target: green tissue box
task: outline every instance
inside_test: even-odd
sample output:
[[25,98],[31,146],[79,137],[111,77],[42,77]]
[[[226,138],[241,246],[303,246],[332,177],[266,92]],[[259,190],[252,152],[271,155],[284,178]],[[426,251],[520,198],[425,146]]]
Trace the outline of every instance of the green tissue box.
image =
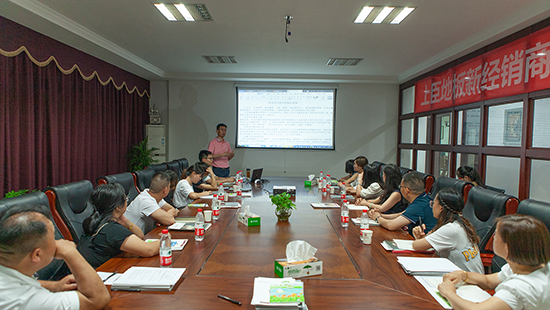
[[249,227],[254,226],[260,226],[261,221],[261,217],[258,215],[254,214],[248,215],[243,214],[245,213],[239,213],[238,216],[238,221],[243,224]]

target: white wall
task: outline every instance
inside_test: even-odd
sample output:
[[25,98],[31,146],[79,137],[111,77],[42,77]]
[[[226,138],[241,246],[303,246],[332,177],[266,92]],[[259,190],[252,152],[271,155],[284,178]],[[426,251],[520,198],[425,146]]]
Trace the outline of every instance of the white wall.
[[[264,168],[264,176],[305,176],[311,173],[319,174],[320,169],[337,177],[343,177],[345,160],[361,155],[367,156],[370,161],[395,162],[397,149],[398,85],[374,84],[339,84],[336,105],[336,151],[235,149],[236,156],[230,161],[232,173],[245,168]],[[162,123],[167,125],[168,160],[185,157],[192,163],[196,161],[199,150],[207,148],[208,142],[216,136],[215,127],[218,123],[222,122],[228,125],[227,139],[233,148],[235,140],[236,114],[236,90],[233,82],[219,81],[173,81],[164,82],[151,82],[151,100],[161,112]],[[168,87],[168,102],[161,102],[165,95],[166,83]]]

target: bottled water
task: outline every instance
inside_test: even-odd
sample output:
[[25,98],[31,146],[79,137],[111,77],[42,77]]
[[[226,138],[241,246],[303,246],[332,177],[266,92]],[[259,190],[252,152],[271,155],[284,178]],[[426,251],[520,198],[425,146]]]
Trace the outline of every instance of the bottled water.
[[366,209],[364,209],[362,214],[361,217],[361,231],[370,229],[369,228],[369,221],[368,210]]
[[223,183],[220,183],[219,186],[218,194],[218,198],[220,201],[224,201],[225,197],[225,192],[224,188]]
[[212,201],[212,212],[213,218],[214,220],[218,220],[219,218],[221,203],[218,199],[216,194],[214,194],[214,197]]
[[340,191],[342,201],[343,200],[346,198],[346,188],[345,184],[342,184]]
[[324,187],[323,182],[322,183],[323,179],[323,171],[320,171],[319,182],[319,187]]
[[325,192],[326,192],[327,181],[326,178],[321,179],[323,180],[322,183],[322,191]]
[[162,230],[162,234],[160,240],[159,248],[160,266],[162,268],[171,268],[172,266],[172,254],[171,241],[171,237],[167,229],[163,229],[165,230]]
[[204,216],[202,210],[202,208],[199,208],[195,218],[195,241],[203,241],[204,239],[204,225],[205,221],[204,220]]
[[349,212],[348,201],[346,200],[344,200],[341,209],[341,226],[344,227],[348,227],[349,225]]

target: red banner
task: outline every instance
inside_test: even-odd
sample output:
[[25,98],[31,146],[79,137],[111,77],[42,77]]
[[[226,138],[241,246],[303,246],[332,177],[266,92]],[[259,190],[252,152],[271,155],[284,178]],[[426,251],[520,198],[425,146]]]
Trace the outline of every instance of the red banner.
[[430,77],[415,83],[415,113],[428,111],[490,99],[508,96],[550,88],[550,26],[535,33],[484,54],[452,68],[439,75]]

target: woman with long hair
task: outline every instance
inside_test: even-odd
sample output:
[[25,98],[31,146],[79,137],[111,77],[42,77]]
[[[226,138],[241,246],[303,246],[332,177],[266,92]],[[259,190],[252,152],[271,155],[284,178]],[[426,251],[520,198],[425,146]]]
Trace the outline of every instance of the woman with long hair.
[[424,224],[413,229],[413,235],[416,240],[412,243],[415,250],[422,251],[430,248],[434,248],[438,256],[447,258],[463,270],[481,273],[483,273],[483,267],[479,252],[478,246],[479,238],[476,233],[474,228],[467,219],[462,216],[462,211],[464,207],[463,197],[459,192],[451,188],[443,188],[431,203],[433,215],[438,221],[435,227],[426,235],[424,232],[426,228]]
[[[347,174],[347,175],[339,179],[338,181],[340,184],[345,182],[352,177],[358,173],[354,170],[354,160],[352,159],[350,159],[346,161],[345,166],[345,171]],[[357,177],[356,175],[355,178]]]
[[[487,275],[475,272],[457,271],[444,275],[443,281],[438,287],[439,292],[448,300],[453,309],[473,309],[497,309],[501,310],[520,309],[550,309],[550,269],[549,265],[550,257],[550,234],[547,227],[541,221],[530,216],[514,214],[510,214],[497,219],[493,247],[494,253],[506,259],[507,263],[500,272]],[[457,295],[455,286],[462,283],[476,285],[485,290],[495,290],[495,294],[491,298],[479,303],[474,303],[463,299]]]
[[398,166],[394,164],[384,166],[383,171],[383,180],[384,182],[382,194],[377,198],[369,200],[360,200],[359,204],[366,205],[370,208],[374,209],[381,213],[388,214],[394,214],[399,213],[405,210],[407,205],[403,200],[403,197],[400,191],[399,186],[402,179],[402,175]]
[[358,175],[363,172],[365,166],[369,164],[369,163],[368,159],[364,156],[357,156],[353,161],[353,169],[356,173],[354,174],[344,182],[338,184],[339,188],[340,187],[345,184],[347,192],[353,195],[356,193],[356,188]]
[[94,208],[94,213],[83,221],[83,227],[85,234],[78,245],[78,249],[83,256],[89,262],[92,267],[97,268],[111,258],[116,256],[123,252],[126,252],[144,257],[150,257],[158,254],[159,250],[159,241],[148,243],[143,240],[144,235],[141,229],[126,218],[124,214],[127,208],[127,202],[125,193],[123,187],[117,183],[111,184],[99,185],[92,193],[90,201]]
[[[371,164],[367,164],[364,168],[362,173],[360,173],[357,180],[356,195],[358,199],[373,199],[379,197],[383,192],[383,188],[382,190],[383,183],[378,170],[377,167]],[[356,204],[360,203],[360,201],[356,201]]]

